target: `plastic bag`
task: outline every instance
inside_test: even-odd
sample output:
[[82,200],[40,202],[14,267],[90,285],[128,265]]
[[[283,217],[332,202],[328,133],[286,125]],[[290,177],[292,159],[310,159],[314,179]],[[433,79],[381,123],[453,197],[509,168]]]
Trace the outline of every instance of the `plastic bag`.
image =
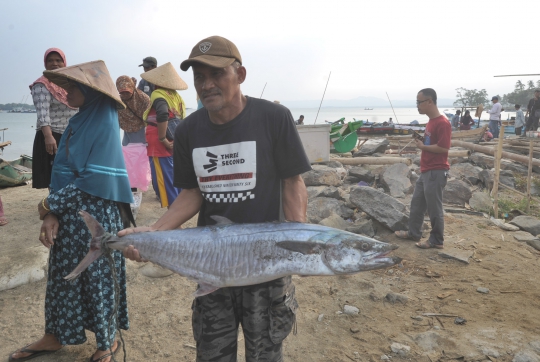
[[136,188],[146,192],[151,181],[151,174],[150,167],[147,155],[146,145],[141,143],[131,143],[122,147],[122,148],[131,188]]

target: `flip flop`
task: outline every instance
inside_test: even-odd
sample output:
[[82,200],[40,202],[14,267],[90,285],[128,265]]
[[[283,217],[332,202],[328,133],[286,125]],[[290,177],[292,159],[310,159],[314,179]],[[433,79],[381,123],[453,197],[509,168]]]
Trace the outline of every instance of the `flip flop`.
[[442,249],[445,247],[442,245],[437,245],[429,243],[429,241],[424,241],[426,242],[418,242],[414,244],[419,248],[424,249],[436,248],[437,249]]
[[[43,355],[50,354],[57,352],[60,349],[56,350],[34,350],[26,348],[32,344],[29,344],[24,347],[10,354],[9,358],[9,362],[11,362],[26,361]],[[11,356],[15,353],[30,353],[32,354],[28,356],[15,359]]]
[[93,355],[90,357],[89,362],[96,362],[101,361],[106,358],[114,356],[121,347],[122,345],[120,341],[117,341],[117,348],[112,352],[110,352],[96,359],[93,359]]
[[8,220],[4,217],[0,217],[0,226],[4,226],[4,225],[8,224]]
[[408,231],[406,230],[398,230],[400,231],[395,231],[395,236],[402,239],[405,239],[417,241],[420,239],[415,239],[410,236]]

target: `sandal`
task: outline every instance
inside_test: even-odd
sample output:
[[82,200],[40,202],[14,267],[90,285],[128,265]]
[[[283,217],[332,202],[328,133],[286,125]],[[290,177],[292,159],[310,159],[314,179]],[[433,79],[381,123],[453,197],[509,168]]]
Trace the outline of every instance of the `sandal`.
[[415,239],[408,234],[410,233],[406,230],[398,230],[400,231],[395,231],[395,236],[402,239],[405,239],[418,241],[420,239]]
[[[29,344],[24,347],[10,354],[9,358],[9,362],[24,361],[26,361],[43,355],[50,354],[57,352],[60,349],[56,350],[34,350],[26,348],[32,344]],[[19,358],[15,358],[11,357],[16,353],[32,353],[28,356],[23,357]]]
[[106,358],[111,357],[116,354],[119,349],[120,349],[122,345],[120,341],[117,341],[117,346],[115,350],[104,355],[96,359],[93,359],[93,355],[90,357],[89,362],[96,362],[101,361]]
[[442,249],[445,247],[442,245],[431,244],[429,241],[424,241],[426,242],[418,242],[414,244],[419,248],[424,249],[436,248],[437,249]]

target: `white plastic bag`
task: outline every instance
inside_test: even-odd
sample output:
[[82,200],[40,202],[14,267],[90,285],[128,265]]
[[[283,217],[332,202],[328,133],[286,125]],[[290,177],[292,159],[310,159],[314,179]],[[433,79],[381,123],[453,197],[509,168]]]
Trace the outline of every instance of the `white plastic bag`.
[[131,188],[137,188],[143,191],[147,191],[149,183],[151,182],[151,174],[150,167],[147,155],[146,145],[141,143],[131,143],[122,147],[122,148]]

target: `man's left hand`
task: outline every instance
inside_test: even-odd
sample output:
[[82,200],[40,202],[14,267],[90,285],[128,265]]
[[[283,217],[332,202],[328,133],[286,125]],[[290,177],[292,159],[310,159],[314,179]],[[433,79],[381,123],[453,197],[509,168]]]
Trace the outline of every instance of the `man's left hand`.
[[422,150],[424,145],[424,144],[421,140],[415,139],[416,146],[420,149]]

